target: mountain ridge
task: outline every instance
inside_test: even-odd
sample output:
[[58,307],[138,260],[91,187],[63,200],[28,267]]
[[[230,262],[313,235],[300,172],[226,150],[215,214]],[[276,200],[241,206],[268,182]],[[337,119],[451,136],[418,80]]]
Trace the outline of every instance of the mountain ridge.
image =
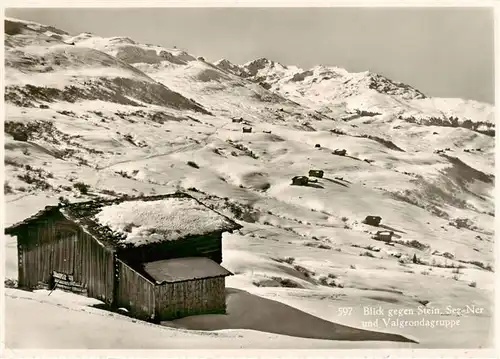
[[[345,113],[352,111],[370,113],[380,113],[389,112],[395,117],[423,124],[432,123],[444,126],[464,126],[488,135],[494,134],[494,110],[492,105],[472,100],[453,98],[431,98],[411,86],[401,82],[394,81],[382,75],[368,71],[351,73],[341,67],[318,65],[306,70],[293,66],[285,66],[265,58],[260,58],[241,65],[236,65],[225,59],[214,62],[219,68],[257,83],[269,90],[280,94],[306,106],[310,106],[328,116],[335,117],[337,108],[341,107]],[[470,111],[462,114],[460,108],[482,108],[476,112]],[[436,108],[431,108],[428,104],[433,102],[437,104]],[[387,103],[386,108],[378,105],[383,102]],[[386,95],[385,99],[379,100],[380,95]],[[407,101],[402,107],[400,99]],[[445,107],[447,103],[453,104],[449,107]]]

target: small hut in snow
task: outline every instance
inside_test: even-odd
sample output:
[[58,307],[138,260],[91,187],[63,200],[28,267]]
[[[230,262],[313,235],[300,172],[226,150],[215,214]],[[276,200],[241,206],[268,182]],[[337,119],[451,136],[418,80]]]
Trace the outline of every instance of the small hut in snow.
[[311,169],[313,170],[309,170],[309,177],[312,177],[323,178],[324,174],[324,171],[322,170],[317,170]]
[[108,200],[100,200],[47,207],[33,216],[6,229],[5,234],[16,236],[18,241],[19,287],[34,288],[41,286],[60,288],[99,299],[116,308],[126,308],[132,316],[143,319],[167,320],[193,314],[225,312],[225,276],[232,274],[221,266],[222,258],[222,233],[241,228],[237,223],[209,208],[188,194],[178,192],[173,194]]
[[373,239],[385,242],[391,242],[393,237],[394,233],[393,231],[377,231],[373,237],[372,237]]
[[292,179],[292,185],[303,186],[307,186],[309,182],[309,178],[306,176],[294,176]]
[[365,224],[371,225],[374,226],[379,226],[382,219],[380,216],[375,216],[369,215],[368,217],[367,215],[363,222]]

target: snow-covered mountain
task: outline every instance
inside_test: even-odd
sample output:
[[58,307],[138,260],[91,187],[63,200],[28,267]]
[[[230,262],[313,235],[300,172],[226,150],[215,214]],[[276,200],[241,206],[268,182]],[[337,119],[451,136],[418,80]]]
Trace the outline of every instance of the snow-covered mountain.
[[299,103],[313,108],[327,115],[335,117],[344,113],[357,113],[390,114],[406,121],[426,124],[431,123],[443,126],[464,127],[488,134],[494,133],[494,109],[491,105],[475,101],[452,98],[429,98],[420,91],[406,84],[393,81],[381,75],[370,72],[350,73],[346,69],[319,65],[307,70],[292,66],[286,66],[265,58],[261,58],[242,65],[236,65],[226,60],[221,60],[215,63],[216,66],[226,71],[253,81],[274,92],[278,93]]
[[[242,230],[224,236],[224,266],[236,275],[227,279],[229,316],[189,317],[159,326],[136,323],[127,317],[92,308],[87,300],[69,294],[48,296],[42,291],[21,294],[15,289],[7,289],[7,347],[123,347],[170,347],[174,337],[178,347],[252,348],[469,347],[490,347],[494,280],[494,106],[472,100],[429,98],[418,90],[370,72],[352,73],[337,67],[318,66],[305,70],[263,58],[238,66],[225,59],[212,64],[186,51],[139,43],[127,37],[104,38],[92,33],[70,34],[50,26],[10,18],[5,21],[5,176],[6,226],[59,201],[171,192],[178,189],[187,191],[244,225]],[[340,340],[335,324],[365,329],[363,308],[381,306],[394,309],[459,307],[472,304],[486,311],[463,317],[458,327],[381,326],[370,330],[397,334],[420,343],[359,339]],[[14,284],[17,274],[16,238],[6,238],[7,278]],[[312,169],[325,171],[323,178],[310,177],[307,186],[291,185],[293,176],[307,176]],[[382,227],[375,227],[362,222],[367,215],[382,216]],[[381,228],[395,233],[388,243],[373,238]],[[85,335],[77,337],[64,330],[69,323]],[[26,330],[37,334],[36,343],[24,340]],[[353,307],[351,316],[339,316],[339,308]],[[438,320],[444,317],[435,311],[424,318]],[[95,332],[97,324],[110,330]],[[459,319],[454,313],[445,319]],[[227,330],[207,333],[199,330]]]
[[[76,46],[75,41],[80,40],[84,43],[93,37],[88,33],[73,38],[60,31],[56,34],[43,26],[27,22],[17,22],[6,19],[6,49],[5,56],[6,78],[5,97],[6,101],[21,106],[32,107],[34,102],[60,100],[72,102],[80,100],[100,100],[122,104],[138,105],[142,103],[207,113],[200,105],[171,90],[164,85],[155,81],[144,73],[126,63],[119,53],[112,56],[100,50],[98,41],[90,42],[96,47]],[[115,44],[116,38],[112,38],[109,42]],[[123,44],[123,38],[116,44]]]

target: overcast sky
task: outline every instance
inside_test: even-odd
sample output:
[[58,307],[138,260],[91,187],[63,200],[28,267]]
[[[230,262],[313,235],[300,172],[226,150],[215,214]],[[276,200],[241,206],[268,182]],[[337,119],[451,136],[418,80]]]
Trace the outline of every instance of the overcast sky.
[[343,67],[350,71],[372,71],[411,85],[429,96],[458,97],[494,103],[494,29],[493,10],[486,8],[162,8],[87,9],[7,9],[5,15],[52,25],[71,33],[91,32],[101,36],[127,36],[137,41],[171,47],[175,45],[197,56],[204,56],[209,62],[224,58],[236,63],[244,63],[262,56],[285,64],[308,68],[318,64]]

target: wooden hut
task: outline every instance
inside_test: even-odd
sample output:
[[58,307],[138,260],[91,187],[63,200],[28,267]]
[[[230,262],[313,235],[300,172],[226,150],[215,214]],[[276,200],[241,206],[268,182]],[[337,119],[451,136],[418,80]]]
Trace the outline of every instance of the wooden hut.
[[178,192],[173,194],[108,200],[100,200],[47,207],[33,216],[6,229],[5,234],[17,236],[18,244],[18,279],[19,287],[30,289],[40,287],[58,288],[86,295],[100,300],[116,308],[121,307],[126,308],[132,316],[143,319],[167,320],[187,315],[203,313],[219,313],[225,311],[225,276],[232,274],[221,266],[222,258],[222,233],[241,228],[238,224],[208,207],[188,194]]
[[322,170],[317,170],[311,169],[313,170],[309,170],[309,177],[312,177],[323,178],[324,174],[324,171]]
[[366,217],[363,222],[363,223],[374,226],[379,226],[382,219],[380,216],[375,216],[369,215],[371,216],[366,216]]
[[292,185],[304,186],[308,185],[309,182],[309,178],[306,176],[294,176],[292,179]]
[[373,237],[372,237],[373,239],[385,242],[391,242],[393,237],[394,233],[393,231],[377,231]]

